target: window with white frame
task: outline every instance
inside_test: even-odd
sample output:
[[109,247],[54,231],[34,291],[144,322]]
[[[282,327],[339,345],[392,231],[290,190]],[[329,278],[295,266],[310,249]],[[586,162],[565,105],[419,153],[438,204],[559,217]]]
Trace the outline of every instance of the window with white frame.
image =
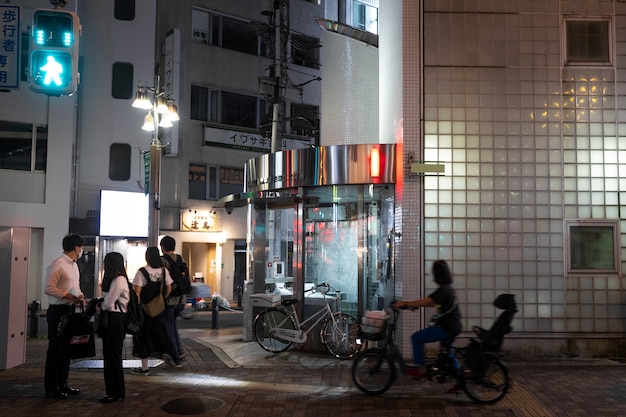
[[255,96],[220,90],[214,90],[203,86],[191,85],[191,103],[190,118],[194,120],[209,121],[226,125],[253,128],[259,128],[259,122],[267,111],[266,100]]
[[198,42],[253,55],[262,56],[266,55],[266,47],[261,36],[262,30],[264,24],[241,19],[196,8],[192,8],[192,40]]
[[599,220],[575,219],[569,220],[565,219],[564,224],[565,240],[564,244],[566,265],[566,271],[567,275],[578,274],[619,274],[620,268],[619,253],[620,249],[619,220]]
[[243,192],[243,169],[239,168],[217,166],[198,163],[189,163],[189,175],[188,179],[189,187],[189,198],[199,200],[215,200],[229,195]]
[[565,20],[565,64],[574,66],[577,65],[610,65],[612,60],[611,57],[611,50],[610,19],[578,19],[572,18]]
[[378,1],[358,1],[354,0],[352,4],[352,26],[358,29],[369,32],[374,34],[378,34]]

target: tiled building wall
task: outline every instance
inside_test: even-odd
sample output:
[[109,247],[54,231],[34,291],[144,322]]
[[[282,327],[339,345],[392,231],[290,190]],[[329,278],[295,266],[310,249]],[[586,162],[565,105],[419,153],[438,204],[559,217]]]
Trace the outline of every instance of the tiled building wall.
[[320,144],[324,146],[358,143],[360,144],[377,143],[379,127],[378,122],[378,55],[376,49],[361,42],[343,35],[324,30],[322,39],[324,47],[324,61],[322,67],[323,90],[322,97],[322,107],[324,115],[321,121]]
[[[423,204],[423,177],[409,178],[407,162],[412,155],[415,160],[421,159],[423,143],[422,138],[422,55],[414,52],[421,49],[421,2],[411,0],[393,1],[394,7],[402,7],[402,112],[401,137],[396,137],[399,153],[396,159],[404,171],[397,174],[396,195],[397,217],[402,219],[396,231],[402,234],[396,238],[395,281],[394,298],[410,300],[424,297],[424,288],[422,280],[424,273],[422,230]],[[423,311],[417,309],[415,313],[406,313],[402,315],[402,325],[399,337],[403,352],[412,352],[410,336],[415,329],[420,328],[423,321]],[[384,7],[389,7],[390,3],[385,2]],[[385,28],[381,26],[381,34]]]
[[[608,219],[625,218],[620,202],[626,195],[626,146],[625,131],[626,114],[623,28],[626,24],[626,6],[621,1],[540,1],[522,0],[474,1],[424,0],[424,159],[446,163],[445,176],[425,178],[424,202],[425,265],[442,258],[450,261],[464,317],[464,327],[469,330],[472,325],[489,326],[497,313],[491,303],[499,293],[514,292],[520,308],[513,325],[518,332],[624,333],[624,276],[566,276],[564,264],[564,219]],[[613,16],[615,57],[614,67],[574,68],[561,66],[562,25],[564,15],[595,16]],[[622,221],[622,260],[626,258],[626,222]],[[427,293],[434,283],[426,281]]]

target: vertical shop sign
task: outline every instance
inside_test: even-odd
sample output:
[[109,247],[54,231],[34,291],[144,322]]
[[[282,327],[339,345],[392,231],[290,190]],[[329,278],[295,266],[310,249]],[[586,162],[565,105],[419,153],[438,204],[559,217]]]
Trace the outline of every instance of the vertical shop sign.
[[0,5],[1,26],[0,35],[0,89],[18,89],[20,78],[20,40],[21,36],[20,23],[20,7],[16,5]]
[[143,154],[144,170],[144,191],[146,195],[149,194],[150,174],[150,152],[144,152]]

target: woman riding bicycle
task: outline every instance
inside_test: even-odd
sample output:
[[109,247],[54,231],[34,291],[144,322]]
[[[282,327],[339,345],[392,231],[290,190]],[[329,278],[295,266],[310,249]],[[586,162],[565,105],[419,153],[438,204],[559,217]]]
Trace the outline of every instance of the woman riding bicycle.
[[[431,326],[418,331],[412,335],[413,353],[414,363],[419,366],[408,369],[405,373],[418,377],[425,377],[427,373],[424,367],[425,360],[424,355],[424,347],[425,343],[454,339],[462,331],[461,317],[454,289],[452,285],[452,276],[447,262],[443,260],[436,260],[431,267],[434,280],[438,287],[434,292],[422,299],[411,301],[400,301],[393,303],[393,307],[398,309],[407,308],[412,309],[422,307],[438,307],[438,312],[436,322],[431,322]],[[457,370],[460,366],[454,357],[454,364]]]

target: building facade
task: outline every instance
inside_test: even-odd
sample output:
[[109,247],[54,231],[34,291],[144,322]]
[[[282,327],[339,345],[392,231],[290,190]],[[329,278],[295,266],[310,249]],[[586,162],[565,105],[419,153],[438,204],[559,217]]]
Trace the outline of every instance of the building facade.
[[[88,238],[83,268],[86,294],[96,295],[101,260],[106,252],[117,249],[126,256],[131,274],[143,263],[147,236],[134,232],[100,232],[101,191],[119,191],[141,195],[147,192],[147,155],[155,137],[163,146],[160,206],[160,233],[173,235],[195,273],[215,290],[232,299],[238,285],[242,285],[245,273],[238,258],[245,257],[245,213],[228,213],[212,208],[219,197],[242,190],[244,161],[270,151],[271,115],[275,95],[271,73],[276,60],[272,5],[249,1],[245,7],[227,2],[198,2],[183,8],[173,2],[70,2],[65,9],[78,13],[82,27],[80,42],[80,84],[73,96],[51,97],[33,92],[28,87],[28,52],[33,11],[38,8],[51,9],[48,1],[20,1],[21,84],[1,97],[3,129],[7,138],[3,145],[1,225],[30,227],[33,238],[28,297],[48,306],[41,287],[46,265],[61,252],[60,239],[70,230]],[[282,22],[284,45],[279,49],[285,55],[280,59],[296,69],[283,68],[280,94],[284,127],[280,142],[283,147],[312,146],[319,136],[319,43],[316,39],[317,25],[310,17],[325,12],[314,2],[297,2]],[[139,86],[159,90],[175,100],[181,119],[172,129],[159,129],[157,135],[140,129],[146,113],[131,107]],[[122,202],[105,217],[130,218],[129,208]],[[16,150],[25,149],[24,142],[33,156],[17,158]]]
[[[490,324],[497,311],[490,304],[499,293],[515,293],[519,308],[508,343],[521,349],[568,353],[610,354],[624,350],[624,210],[622,200],[624,189],[624,98],[624,3],[619,1],[552,1],[456,2],[429,0],[418,2],[402,1],[403,51],[422,45],[423,55],[412,58],[403,52],[403,160],[416,157],[445,164],[445,175],[422,178],[419,191],[422,200],[414,210],[423,221],[412,225],[403,218],[404,231],[415,231],[414,239],[403,234],[400,253],[404,255],[397,265],[404,290],[419,296],[421,280],[414,280],[409,254],[414,248],[423,250],[422,264],[427,266],[439,258],[450,260],[466,329]],[[434,286],[426,277],[423,282],[426,293]],[[381,38],[387,32],[381,18]],[[413,211],[404,205],[403,214]],[[405,176],[405,185],[414,181]]]
[[[466,1],[430,0],[261,2],[199,1],[182,6],[174,1],[108,1],[68,4],[81,17],[81,82],[76,95],[53,98],[30,91],[26,74],[18,87],[0,93],[4,140],[0,187],[0,226],[29,228],[31,241],[27,299],[39,299],[47,307],[42,288],[46,265],[61,252],[60,240],[70,230],[88,237],[84,287],[95,296],[101,258],[112,249],[125,253],[131,271],[143,263],[145,236],[100,235],[101,190],[145,193],[146,154],[155,136],[139,129],[146,113],[131,107],[138,87],[158,87],[176,102],[181,119],[173,128],[158,130],[157,138],[164,147],[161,170],[160,233],[174,236],[193,273],[230,299],[247,275],[248,211],[217,208],[220,198],[244,189],[243,164],[272,150],[275,111],[280,111],[280,149],[357,144],[395,144],[396,169],[392,215],[393,274],[385,298],[420,298],[434,288],[428,274],[432,261],[445,258],[451,263],[465,327],[489,326],[497,314],[491,303],[499,293],[515,293],[519,308],[507,346],[553,352],[607,354],[624,349],[624,227],[622,206],[625,151],[622,138],[624,127],[624,27],[626,7],[621,1]],[[47,1],[20,0],[22,50],[27,45],[33,9],[51,7]],[[429,310],[404,318],[402,337],[405,351],[410,351],[410,332],[426,324]],[[416,161],[444,165],[443,175],[413,175],[411,169]],[[26,149],[28,156],[17,161],[15,151]]]

